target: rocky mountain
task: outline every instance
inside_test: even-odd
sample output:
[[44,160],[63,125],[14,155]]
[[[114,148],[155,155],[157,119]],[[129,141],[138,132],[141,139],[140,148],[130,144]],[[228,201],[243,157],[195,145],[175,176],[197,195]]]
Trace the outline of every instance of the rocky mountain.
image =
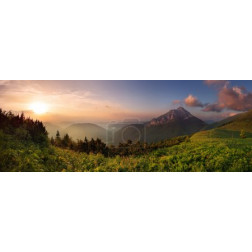
[[[180,107],[177,109],[171,110],[167,113],[157,118],[152,119],[152,120],[145,125],[150,126],[157,126],[167,124],[174,121],[180,121],[187,120],[192,118],[196,118],[189,112],[182,107]],[[198,117],[197,119],[199,120]]]
[[151,120],[151,121],[141,125],[137,124],[133,124],[125,127],[120,130],[116,133],[115,140],[115,144],[129,140],[134,141],[148,142],[148,143],[160,141],[179,136],[185,135],[189,135],[195,133],[205,127],[206,123],[194,116],[189,112],[180,106],[178,109],[171,110],[167,113]]

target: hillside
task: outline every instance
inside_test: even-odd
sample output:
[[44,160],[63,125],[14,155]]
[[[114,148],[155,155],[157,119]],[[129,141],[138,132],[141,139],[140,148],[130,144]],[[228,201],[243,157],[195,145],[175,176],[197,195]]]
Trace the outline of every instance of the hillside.
[[213,125],[212,126],[210,130],[204,130],[195,134],[192,138],[193,139],[197,139],[216,138],[229,138],[231,139],[236,138],[240,138],[241,131],[245,131],[245,134],[247,138],[248,138],[252,137],[252,111],[250,111],[231,117],[230,117]]
[[226,118],[220,121],[217,121],[217,122],[206,125],[202,130],[208,130],[216,128],[223,126],[232,122],[241,115],[239,114],[229,117]]
[[81,123],[79,124],[74,124],[63,130],[63,134],[69,134],[72,138],[76,140],[79,139],[84,139],[86,136],[88,139],[95,138],[93,139],[99,138],[103,141],[106,141],[106,138],[107,134],[105,129],[97,125],[89,123]]
[[52,135],[54,138],[58,130],[61,132],[63,130],[61,126],[51,123],[47,122],[44,123],[44,124],[48,133],[49,136],[51,137]]
[[3,134],[0,130],[0,171],[25,172],[243,172],[252,171],[252,138],[227,140],[209,139],[185,142],[175,146],[157,149],[150,153],[139,155],[107,157],[101,154],[92,154],[80,153],[66,149],[51,147],[42,147],[29,141],[25,143],[9,135]]
[[178,109],[169,111],[169,112],[157,118],[152,119],[151,121],[144,124],[134,124],[127,126],[120,130],[116,134],[116,144],[127,141],[129,139],[133,141],[138,141],[150,143],[155,142],[153,143],[179,136],[194,134],[193,133],[197,132],[207,125],[206,123],[191,114],[183,108],[179,107]]
[[236,131],[243,130],[247,132],[248,132],[252,133],[252,109],[251,111],[241,114],[240,114],[236,117],[232,119],[235,119],[221,127],[223,129]]

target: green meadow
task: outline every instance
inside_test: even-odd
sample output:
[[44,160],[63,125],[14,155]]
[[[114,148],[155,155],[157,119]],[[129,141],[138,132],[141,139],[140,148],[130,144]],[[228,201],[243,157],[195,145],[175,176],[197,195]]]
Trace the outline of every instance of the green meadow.
[[[210,130],[202,131],[190,136],[179,137],[158,143],[154,144],[135,144],[129,142],[119,148],[107,146],[99,140],[73,142],[69,136],[59,137],[50,141],[45,128],[41,122],[24,118],[23,115],[19,116],[14,116],[13,114],[0,111],[1,118],[0,139],[0,171],[5,172],[252,172],[252,132],[250,122],[246,116],[241,122],[242,126],[247,130],[240,129],[238,121]],[[251,115],[250,111],[247,115]]]
[[0,131],[0,167],[1,171],[32,172],[245,172],[252,171],[252,138],[248,137],[244,139],[237,137],[238,132],[234,132],[234,139],[224,137],[231,132],[219,131],[215,132],[200,132],[181,144],[175,146],[157,149],[147,154],[138,155],[107,157],[101,154],[92,154],[80,153],[73,151],[52,146],[41,146],[30,141],[22,142],[9,135],[4,134]]

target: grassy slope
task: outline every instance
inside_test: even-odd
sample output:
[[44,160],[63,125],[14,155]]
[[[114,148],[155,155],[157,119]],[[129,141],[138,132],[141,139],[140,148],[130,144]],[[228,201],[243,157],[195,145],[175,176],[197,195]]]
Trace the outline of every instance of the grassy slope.
[[249,112],[242,114],[236,119],[232,122],[221,127],[223,129],[236,131],[240,131],[242,129],[247,132],[252,133],[252,111],[249,111]]
[[224,125],[228,124],[232,122],[240,116],[240,114],[237,114],[237,115],[226,118],[223,120],[216,122],[212,124],[207,125],[201,130],[208,130],[216,128],[221,127]]
[[[199,132],[192,136],[191,140],[202,140],[206,141],[208,139],[231,139],[229,140],[235,139],[239,139],[240,137],[240,130],[231,130],[223,128],[219,128],[210,130],[207,131],[203,131]],[[246,136],[247,138],[251,138],[252,137],[252,133],[246,131]]]
[[242,139],[225,139],[194,136],[190,142],[185,142],[180,145],[167,148],[160,149],[147,155],[139,156],[106,158],[102,155],[97,155],[81,153],[77,153],[72,151],[51,147],[42,149],[31,143],[27,144],[23,144],[10,137],[4,136],[4,141],[0,138],[2,149],[0,147],[0,169],[6,171],[47,171],[88,172],[116,172],[120,171],[131,172],[146,172],[150,171],[171,172],[184,172],[229,171],[252,171],[252,138]]
[[252,133],[252,110],[250,111],[245,113],[234,115],[236,116],[229,117],[219,122],[217,122],[213,124],[207,125],[207,126],[202,129],[204,130],[209,130],[217,128],[221,128],[235,131],[239,131],[242,129],[248,132]]
[[[131,172],[150,171],[169,171],[174,172],[179,171],[252,171],[252,125],[250,121],[252,118],[252,113],[250,112],[243,115],[233,122],[216,129],[200,132],[194,135],[189,142],[185,142],[180,145],[167,148],[160,149],[147,155],[139,156],[107,158],[101,155],[89,155],[82,153],[78,153],[53,147],[42,148],[31,142],[23,143],[15,139],[15,137],[4,134],[0,131],[0,170],[5,171],[93,171],[106,171],[110,172],[127,171]],[[241,128],[246,131],[247,138],[242,140],[239,136]]]
[[120,171],[139,172],[157,171],[164,172],[180,172],[184,171],[189,172],[195,172],[199,171],[203,172],[210,171],[252,171],[252,138],[244,139],[210,139],[206,138],[205,140],[195,140],[195,139],[188,143],[182,143],[181,145],[160,149],[147,155],[136,157],[125,157],[105,158],[101,155],[94,155],[78,154],[58,149],[55,153],[64,160],[62,167],[64,171],[103,171],[116,172]]

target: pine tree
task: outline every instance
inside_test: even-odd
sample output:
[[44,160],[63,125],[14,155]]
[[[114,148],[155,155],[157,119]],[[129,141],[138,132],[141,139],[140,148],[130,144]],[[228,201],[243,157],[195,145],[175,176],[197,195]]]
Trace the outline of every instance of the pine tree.
[[57,129],[56,138],[56,139],[60,139],[60,134],[58,130]]
[[55,141],[53,137],[51,137],[50,141],[52,145],[55,145]]
[[63,139],[62,142],[62,146],[67,148],[68,147],[70,146],[71,140],[68,134],[66,134]]
[[60,132],[57,130],[55,142],[55,145],[59,147],[61,146],[61,141]]

